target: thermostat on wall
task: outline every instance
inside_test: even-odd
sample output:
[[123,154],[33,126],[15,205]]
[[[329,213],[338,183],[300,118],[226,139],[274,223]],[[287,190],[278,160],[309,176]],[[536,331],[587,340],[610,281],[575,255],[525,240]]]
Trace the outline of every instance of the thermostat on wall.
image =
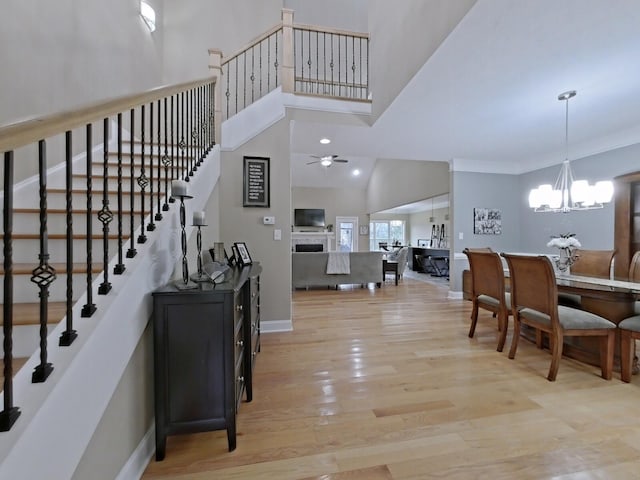
[[275,217],[273,216],[264,216],[263,219],[263,224],[268,225],[276,224],[275,223]]

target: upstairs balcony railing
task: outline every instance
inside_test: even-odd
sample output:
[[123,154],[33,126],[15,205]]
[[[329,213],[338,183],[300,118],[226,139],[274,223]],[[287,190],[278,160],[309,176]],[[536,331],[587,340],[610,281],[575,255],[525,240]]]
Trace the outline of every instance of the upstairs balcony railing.
[[303,94],[357,101],[369,101],[369,39],[367,34],[343,31],[321,27],[293,24],[293,14],[291,10],[284,9],[282,24],[277,25],[228,58],[223,59],[220,50],[210,50],[211,68],[219,69],[222,75],[221,88],[223,121],[234,115],[280,86],[285,93]]
[[[93,295],[108,295],[111,289],[110,275],[124,274],[128,259],[137,256],[136,245],[145,243],[173,202],[170,185],[173,179],[189,181],[215,144],[219,130],[216,78],[202,80],[162,88],[0,128],[0,153],[4,157],[3,182],[3,348],[3,409],[0,413],[0,432],[9,430],[21,413],[13,398],[14,351],[14,322],[21,316],[37,316],[39,327],[39,363],[32,373],[32,383],[45,382],[54,367],[48,360],[47,329],[50,320],[57,311],[67,324],[59,340],[59,346],[70,346],[78,335],[74,327],[74,304],[81,298],[87,300],[81,310],[81,317],[90,317],[97,311]],[[37,175],[39,185],[31,193],[27,187],[15,190],[16,165],[21,167],[20,180]],[[47,168],[62,162],[63,174],[59,179]],[[57,305],[50,309],[50,296]],[[16,216],[21,216],[19,224],[13,224]],[[61,287],[59,276],[67,277]],[[17,280],[20,288],[13,288]]]

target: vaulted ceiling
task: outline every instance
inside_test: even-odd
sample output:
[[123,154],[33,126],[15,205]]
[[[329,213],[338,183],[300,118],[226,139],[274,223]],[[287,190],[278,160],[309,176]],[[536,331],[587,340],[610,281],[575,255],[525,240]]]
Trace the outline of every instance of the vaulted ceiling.
[[[452,162],[454,169],[518,174],[562,162],[565,154],[565,104],[557,100],[558,93],[575,89],[579,93],[569,103],[569,156],[573,159],[627,145],[640,142],[640,0],[479,0],[372,126],[297,122],[293,142],[293,163],[307,162],[310,154],[318,154],[320,135],[332,138],[330,152],[352,160],[349,165],[362,167],[365,175],[360,177],[360,185],[366,185],[366,172],[371,169],[377,158],[398,158]],[[307,184],[345,186],[348,178],[346,165],[333,166],[319,175],[317,169],[308,168],[297,177],[294,164],[293,185],[306,179]]]

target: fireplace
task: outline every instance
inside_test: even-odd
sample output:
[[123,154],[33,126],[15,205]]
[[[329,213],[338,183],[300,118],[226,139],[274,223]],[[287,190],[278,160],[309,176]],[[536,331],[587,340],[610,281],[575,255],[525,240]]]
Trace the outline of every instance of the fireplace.
[[300,244],[300,243],[295,245],[295,251],[298,252],[322,252],[323,250],[323,244],[319,243],[307,244]]

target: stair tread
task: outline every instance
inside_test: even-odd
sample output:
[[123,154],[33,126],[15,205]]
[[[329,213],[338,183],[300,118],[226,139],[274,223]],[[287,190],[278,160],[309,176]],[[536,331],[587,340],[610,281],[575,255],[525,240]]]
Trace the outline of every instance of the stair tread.
[[[39,315],[40,303],[13,303],[13,325],[35,325],[39,324]],[[66,302],[48,302],[48,323],[58,323],[66,314]],[[0,325],[3,324],[4,314],[2,307],[0,305]]]
[[[15,231],[12,235],[12,240],[36,240],[40,238],[39,233],[15,233]],[[66,233],[48,233],[48,240],[66,240]],[[73,234],[72,238],[75,240],[79,240],[86,239],[86,235],[81,233]],[[92,240],[99,240],[103,238],[103,233],[97,233],[92,235]],[[118,234],[109,234],[107,239],[114,240],[118,239]],[[128,235],[123,235],[123,240],[128,239]],[[0,234],[0,239],[4,239],[4,234]]]
[[[13,275],[31,275],[32,271],[40,264],[37,263],[13,263]],[[87,267],[86,263],[73,263],[73,269],[72,273],[87,273]],[[64,274],[67,272],[66,263],[49,263],[55,269],[57,274]],[[103,269],[102,263],[92,263],[92,273],[100,273]],[[0,266],[0,275],[4,275],[4,266]]]
[[[12,364],[13,376],[15,377],[16,373],[21,369],[28,360],[28,357],[14,357],[12,360]],[[0,359],[0,391],[2,391],[4,387],[4,361]]]
[[[14,208],[13,211],[14,213],[27,214],[40,214],[40,208]],[[68,210],[61,208],[47,208],[47,214],[66,214]],[[86,209],[73,209],[72,212],[74,214],[84,214],[88,213]],[[100,209],[94,208],[93,213],[97,214]],[[123,214],[128,214],[130,209],[125,209],[127,210],[123,210]],[[140,214],[141,210],[134,210],[134,214]],[[113,213],[116,213],[115,209]]]

